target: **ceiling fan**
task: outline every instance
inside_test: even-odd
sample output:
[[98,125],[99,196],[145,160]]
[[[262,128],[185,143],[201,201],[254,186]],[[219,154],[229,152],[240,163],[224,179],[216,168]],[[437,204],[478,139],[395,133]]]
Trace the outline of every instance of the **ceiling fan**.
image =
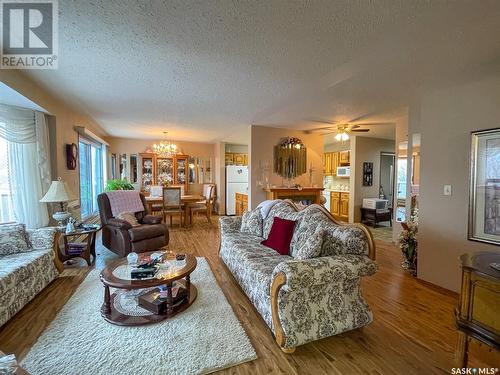
[[371,123],[355,124],[351,122],[335,122],[324,120],[310,120],[308,121],[326,124],[330,124],[330,126],[323,127],[315,129],[306,130],[306,133],[320,132],[324,135],[333,133],[337,133],[334,138],[338,141],[345,141],[349,140],[349,133],[365,133],[370,131],[370,129],[362,128],[363,125],[376,125],[387,124],[385,123]]

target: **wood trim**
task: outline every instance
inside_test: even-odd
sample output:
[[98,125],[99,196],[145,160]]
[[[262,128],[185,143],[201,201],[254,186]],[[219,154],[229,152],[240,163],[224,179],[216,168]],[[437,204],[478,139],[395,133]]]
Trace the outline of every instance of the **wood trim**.
[[271,303],[272,321],[275,333],[275,339],[278,345],[283,349],[286,339],[279,317],[278,302],[278,295],[279,291],[286,283],[286,275],[282,272],[278,272],[272,281],[270,295],[271,299]]
[[[338,220],[334,218],[328,210],[322,206],[317,204],[313,204],[303,209],[307,209],[309,207],[315,207],[321,210],[325,215],[329,219],[335,224],[340,226],[344,226],[357,228],[362,230],[365,234],[367,238],[368,242],[369,249],[369,253],[368,255],[371,260],[376,260],[376,247],[373,236],[370,230],[364,225],[360,223],[346,223]],[[283,200],[287,203],[298,212],[302,210],[292,201],[290,200]]]
[[54,256],[53,263],[54,261],[55,266],[59,272],[60,273],[62,273],[64,269],[64,266],[60,258],[60,251],[59,244],[60,238],[62,234],[58,231],[57,230],[54,236],[53,248]]

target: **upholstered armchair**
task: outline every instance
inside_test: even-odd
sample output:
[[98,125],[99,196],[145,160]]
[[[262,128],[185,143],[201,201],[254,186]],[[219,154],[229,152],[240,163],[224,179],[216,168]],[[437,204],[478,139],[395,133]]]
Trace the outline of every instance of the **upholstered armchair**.
[[114,217],[109,198],[105,192],[97,196],[102,228],[102,244],[115,253],[123,257],[127,255],[131,252],[142,252],[151,251],[168,245],[169,239],[169,233],[166,225],[162,223],[162,218],[158,216],[149,215],[144,195],[140,192],[140,196],[144,210],[134,213],[139,225],[133,227],[129,222]]

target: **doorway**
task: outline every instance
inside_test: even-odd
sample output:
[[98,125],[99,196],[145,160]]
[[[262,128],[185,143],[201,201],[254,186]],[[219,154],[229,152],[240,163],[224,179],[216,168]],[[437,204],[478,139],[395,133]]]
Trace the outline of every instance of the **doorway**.
[[395,153],[391,152],[381,152],[380,157],[380,171],[379,198],[388,200],[388,207],[392,208],[394,200],[394,189],[395,167]]

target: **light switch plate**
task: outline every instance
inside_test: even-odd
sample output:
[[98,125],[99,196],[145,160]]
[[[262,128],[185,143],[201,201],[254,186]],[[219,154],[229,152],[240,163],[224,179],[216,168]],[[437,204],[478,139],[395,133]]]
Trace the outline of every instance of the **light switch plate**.
[[452,194],[452,186],[450,185],[444,185],[443,194],[446,196],[451,196]]

